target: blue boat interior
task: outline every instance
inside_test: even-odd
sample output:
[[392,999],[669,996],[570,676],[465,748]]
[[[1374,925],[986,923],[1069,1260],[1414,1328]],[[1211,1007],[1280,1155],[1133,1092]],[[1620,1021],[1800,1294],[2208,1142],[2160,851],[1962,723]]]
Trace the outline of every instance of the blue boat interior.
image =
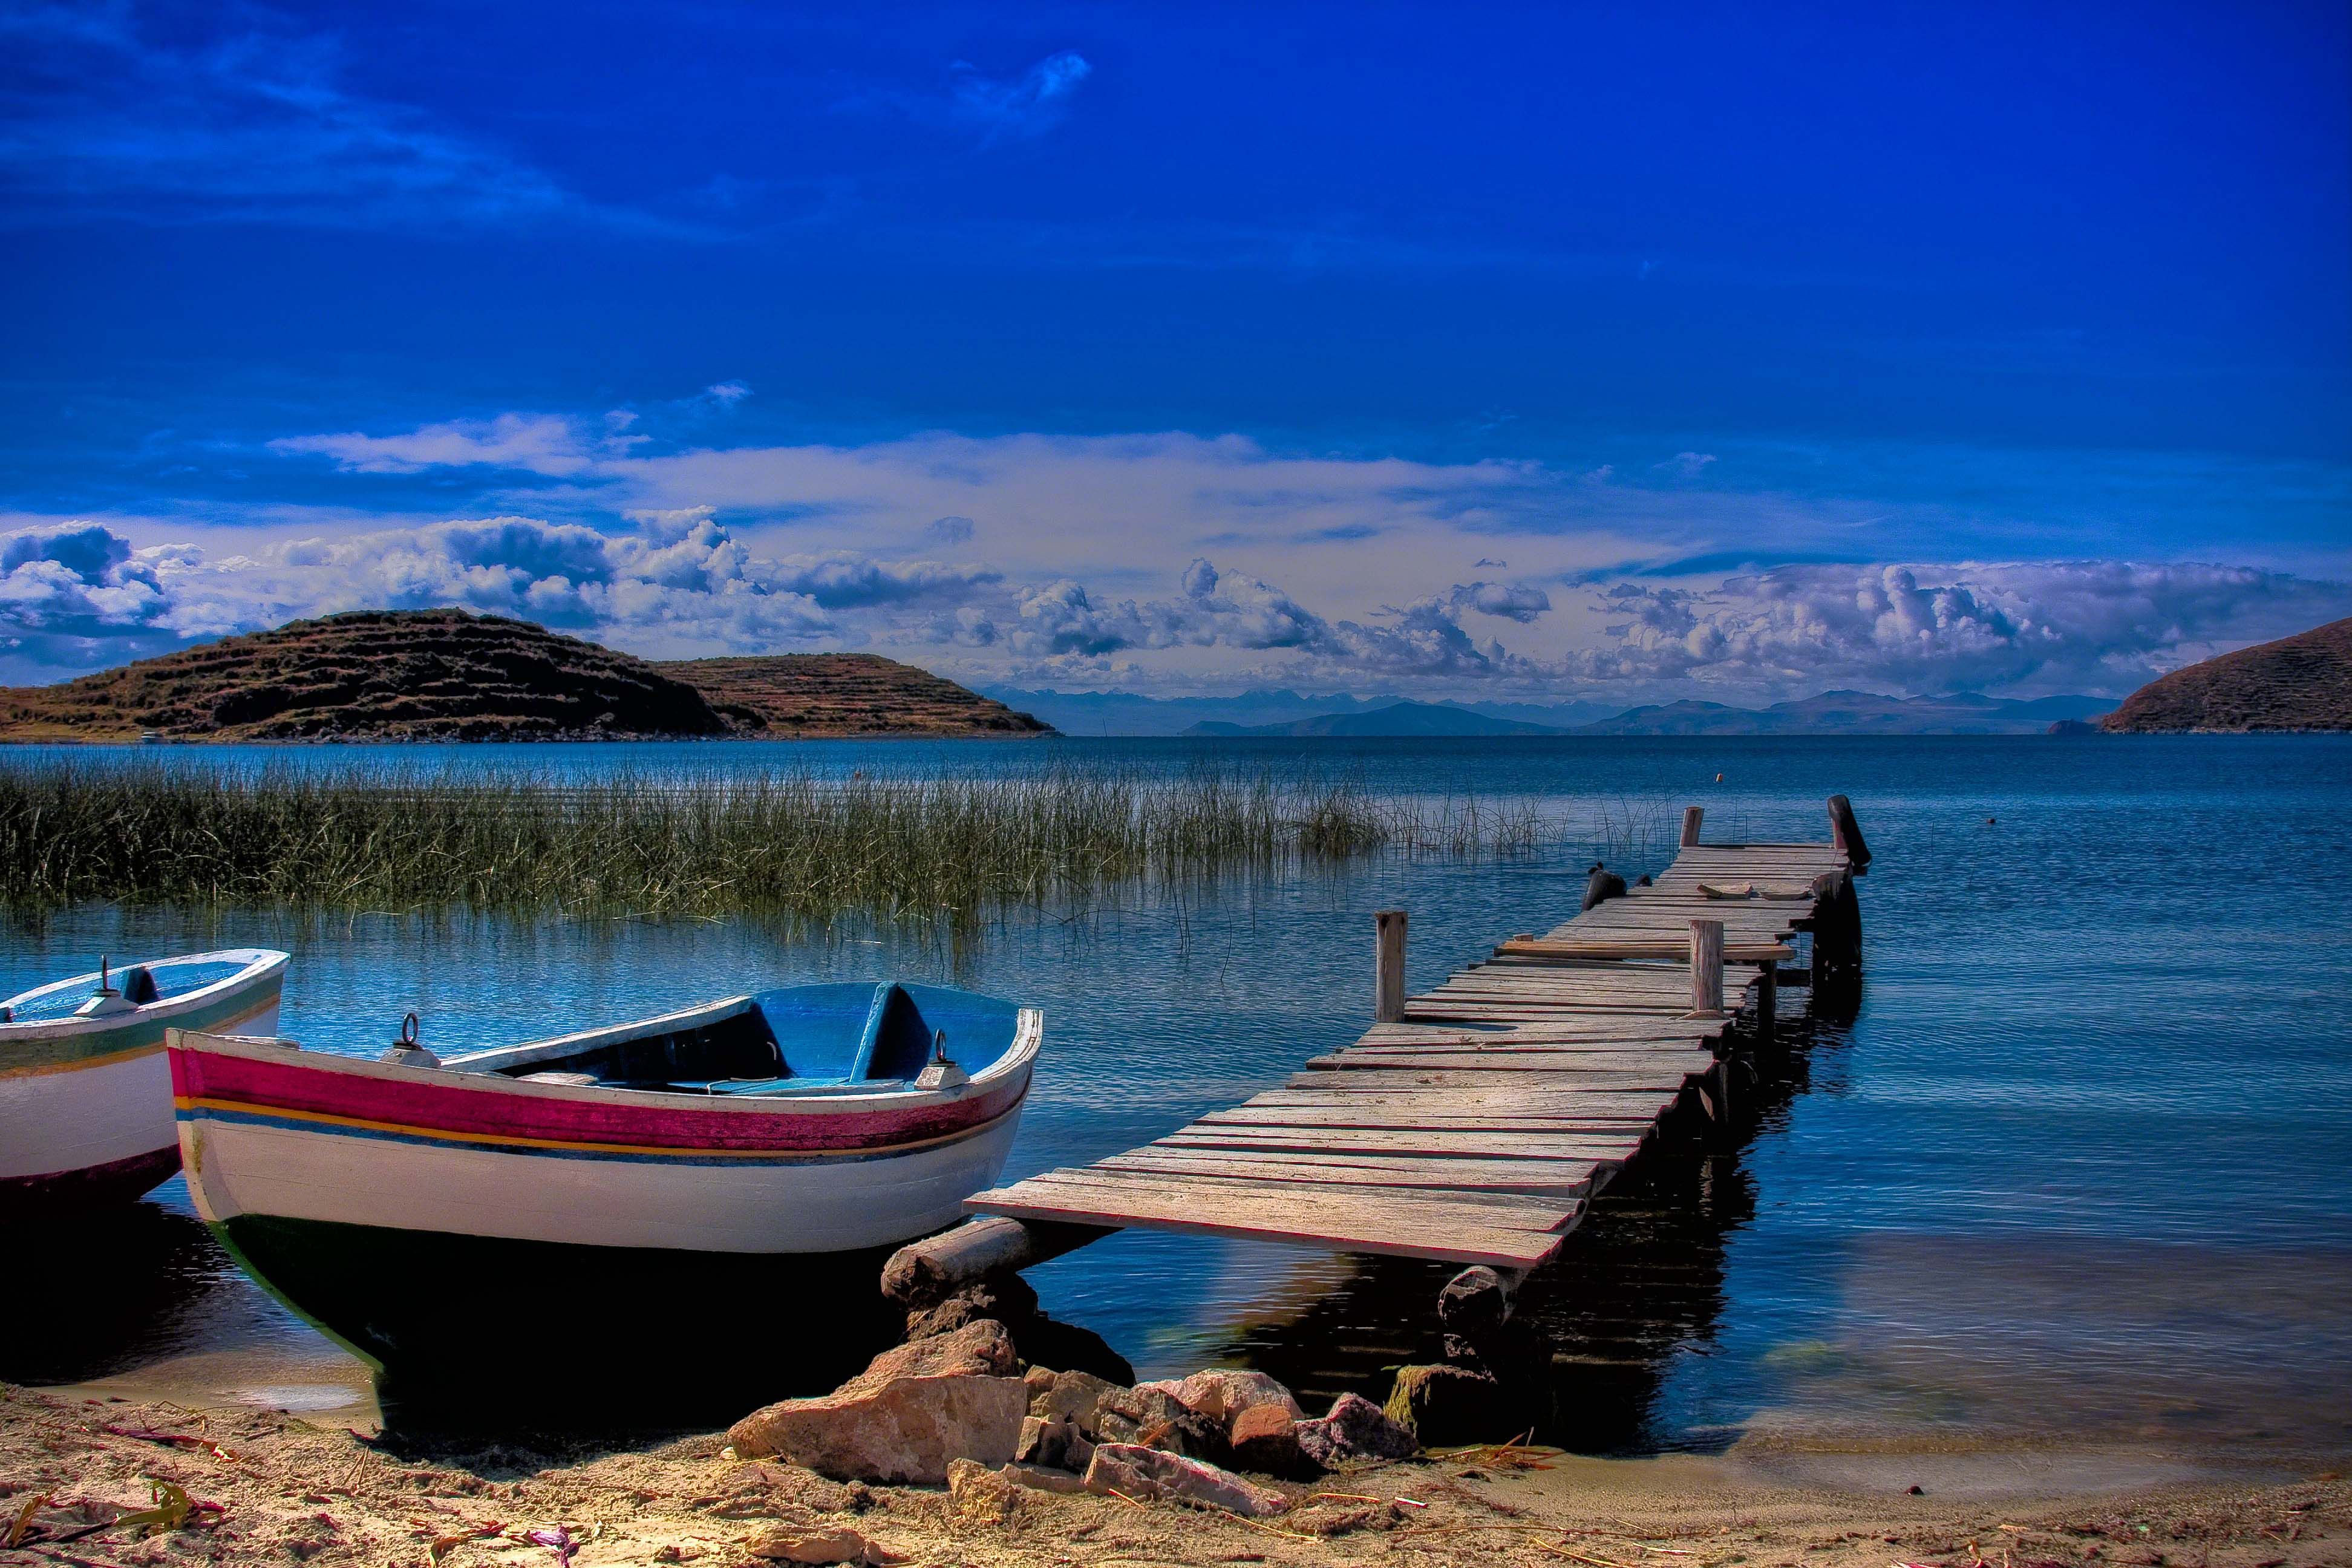
[[[126,1000],[140,1006],[177,997],[237,975],[247,966],[244,962],[206,959],[170,959],[113,967],[106,973],[109,983]],[[94,973],[51,984],[7,1000],[7,1022],[40,1022],[70,1017],[95,992],[100,975]]]
[[976,1076],[1004,1055],[1013,1042],[1019,1009],[1005,1002],[952,987],[848,983],[780,988],[757,994],[733,1012],[681,1029],[654,1029],[557,1058],[540,1057],[505,1070],[513,1077],[660,1092],[757,1096],[829,1089],[879,1088],[911,1083],[940,1047],[967,1074]]

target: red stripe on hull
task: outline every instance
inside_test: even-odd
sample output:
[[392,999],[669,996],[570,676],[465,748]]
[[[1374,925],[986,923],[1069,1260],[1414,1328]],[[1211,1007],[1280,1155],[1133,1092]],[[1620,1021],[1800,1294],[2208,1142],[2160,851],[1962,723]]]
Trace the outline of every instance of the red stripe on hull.
[[177,1144],[169,1148],[78,1170],[0,1180],[0,1216],[15,1218],[131,1202],[179,1172],[182,1163]]
[[484,1074],[482,1087],[361,1076],[297,1062],[269,1062],[173,1049],[169,1054],[174,1097],[234,1101],[257,1107],[465,1134],[691,1150],[824,1151],[885,1147],[952,1134],[983,1124],[1012,1108],[1020,1097],[1024,1073],[983,1094],[950,1103],[861,1111],[824,1111],[803,1104],[732,1110],[660,1107],[538,1096],[497,1087],[505,1081]]

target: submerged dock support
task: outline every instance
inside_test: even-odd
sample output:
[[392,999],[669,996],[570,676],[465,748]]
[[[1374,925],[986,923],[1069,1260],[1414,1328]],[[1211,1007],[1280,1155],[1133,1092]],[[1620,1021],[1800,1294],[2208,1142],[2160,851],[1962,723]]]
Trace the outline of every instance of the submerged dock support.
[[1480,1265],[1465,1268],[1454,1276],[1440,1292],[1437,1312],[1445,1335],[1445,1353],[1448,1361],[1481,1361],[1492,1352],[1496,1338],[1517,1307],[1517,1292],[1528,1271]]
[[1691,1016],[1709,1019],[1724,1016],[1724,921],[1713,919],[1695,919],[1689,921],[1690,987]]
[[1112,1227],[1044,1223],[989,1215],[969,1221],[903,1247],[887,1259],[881,1274],[881,1294],[906,1309],[927,1308],[993,1275],[1015,1272],[1063,1255],[1110,1233]]
[[1402,910],[1383,910],[1376,912],[1376,967],[1375,1023],[1402,1023],[1405,1012],[1404,968],[1408,914]]

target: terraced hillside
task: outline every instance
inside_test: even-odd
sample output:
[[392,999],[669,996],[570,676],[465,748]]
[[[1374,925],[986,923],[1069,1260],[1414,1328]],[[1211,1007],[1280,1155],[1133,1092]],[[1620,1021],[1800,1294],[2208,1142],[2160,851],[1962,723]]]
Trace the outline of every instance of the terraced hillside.
[[0,689],[0,742],[122,742],[142,739],[227,742],[720,738],[737,735],[983,735],[1045,732],[1038,721],[919,669],[867,655],[800,655],[656,664],[522,621],[445,609],[337,614],[161,656],[53,686]]
[[2140,689],[2102,721],[2103,729],[2119,732],[2205,731],[2209,732],[2352,731],[2352,617],[2295,636],[2223,655],[2173,671]]

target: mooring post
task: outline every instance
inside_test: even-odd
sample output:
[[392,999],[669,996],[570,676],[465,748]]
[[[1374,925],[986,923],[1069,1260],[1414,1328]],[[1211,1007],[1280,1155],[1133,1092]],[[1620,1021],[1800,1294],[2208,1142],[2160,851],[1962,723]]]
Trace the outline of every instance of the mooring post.
[[1861,960],[1861,927],[1859,905],[1850,868],[1842,868],[1816,878],[1813,885],[1816,905],[1811,923],[1813,935],[1813,966],[1817,975],[1822,973],[1858,969]]
[[1375,1023],[1396,1023],[1403,1021],[1405,1009],[1404,971],[1408,914],[1402,910],[1384,910],[1376,912],[1377,941]]
[[1841,794],[1829,796],[1826,803],[1834,847],[1846,857],[1854,875],[1864,874],[1872,856],[1861,833],[1848,797]]
[[1527,1270],[1478,1265],[1461,1270],[1441,1291],[1438,1305],[1440,1320],[1445,1332],[1447,1357],[1457,1360],[1475,1358],[1482,1348],[1487,1347],[1512,1315]]
[[1683,816],[1679,847],[1687,848],[1697,846],[1700,842],[1700,835],[1704,811],[1703,806],[1694,805],[1685,808]]
[[1724,923],[1721,920],[1699,919],[1690,921],[1690,963],[1691,1011],[1695,1016],[1708,1018],[1723,1016],[1723,963]]

